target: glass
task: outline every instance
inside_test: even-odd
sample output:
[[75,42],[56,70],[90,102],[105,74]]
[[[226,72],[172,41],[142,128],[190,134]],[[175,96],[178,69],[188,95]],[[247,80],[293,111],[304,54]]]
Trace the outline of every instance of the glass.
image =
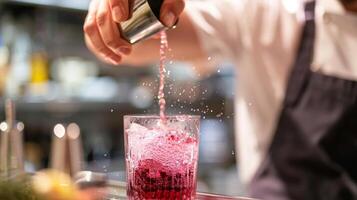
[[127,191],[128,199],[132,200],[137,199],[194,199],[196,192],[198,153],[200,116],[194,116],[182,115],[180,116],[167,116],[165,121],[161,120],[159,116],[124,116],[126,166],[127,184]]

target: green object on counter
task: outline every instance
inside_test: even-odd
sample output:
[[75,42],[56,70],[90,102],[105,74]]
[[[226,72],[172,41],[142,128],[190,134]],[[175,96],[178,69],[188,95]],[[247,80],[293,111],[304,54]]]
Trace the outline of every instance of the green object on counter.
[[1,181],[0,179],[0,199],[3,200],[43,200],[35,194],[29,182],[23,181]]

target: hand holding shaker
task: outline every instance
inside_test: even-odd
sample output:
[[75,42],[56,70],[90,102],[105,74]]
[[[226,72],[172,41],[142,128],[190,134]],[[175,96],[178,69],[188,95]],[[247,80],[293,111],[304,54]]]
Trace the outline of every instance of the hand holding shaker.
[[160,12],[163,0],[132,0],[130,6],[132,11],[130,19],[124,22],[120,23],[121,31],[123,36],[129,43],[133,44],[148,38],[160,32],[169,28],[164,25],[160,20]]

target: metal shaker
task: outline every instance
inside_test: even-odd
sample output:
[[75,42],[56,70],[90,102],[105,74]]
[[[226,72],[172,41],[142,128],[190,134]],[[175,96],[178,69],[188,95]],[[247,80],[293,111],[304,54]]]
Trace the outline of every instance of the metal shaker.
[[131,3],[132,12],[129,20],[124,22],[120,23],[122,36],[130,43],[133,44],[143,40],[149,37],[169,28],[162,24],[160,20],[160,11],[163,0],[132,0]]
[[54,127],[53,131],[52,140],[51,155],[51,159],[50,164],[51,168],[71,175],[74,175],[83,168],[83,157],[81,137],[80,128],[77,124],[71,123],[66,127],[62,124],[58,124]]
[[6,118],[5,122],[0,123],[0,178],[5,179],[13,179],[24,174],[24,168],[23,147],[23,134],[24,124],[21,122],[16,122],[15,112],[16,113],[15,105],[12,101],[8,99],[5,104]]

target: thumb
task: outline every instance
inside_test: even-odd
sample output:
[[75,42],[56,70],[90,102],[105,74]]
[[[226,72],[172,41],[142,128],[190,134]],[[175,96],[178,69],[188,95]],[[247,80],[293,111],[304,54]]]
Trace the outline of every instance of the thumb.
[[174,26],[178,19],[180,14],[183,12],[185,5],[185,4],[184,0],[165,0],[161,8],[160,20],[167,26],[170,27]]

